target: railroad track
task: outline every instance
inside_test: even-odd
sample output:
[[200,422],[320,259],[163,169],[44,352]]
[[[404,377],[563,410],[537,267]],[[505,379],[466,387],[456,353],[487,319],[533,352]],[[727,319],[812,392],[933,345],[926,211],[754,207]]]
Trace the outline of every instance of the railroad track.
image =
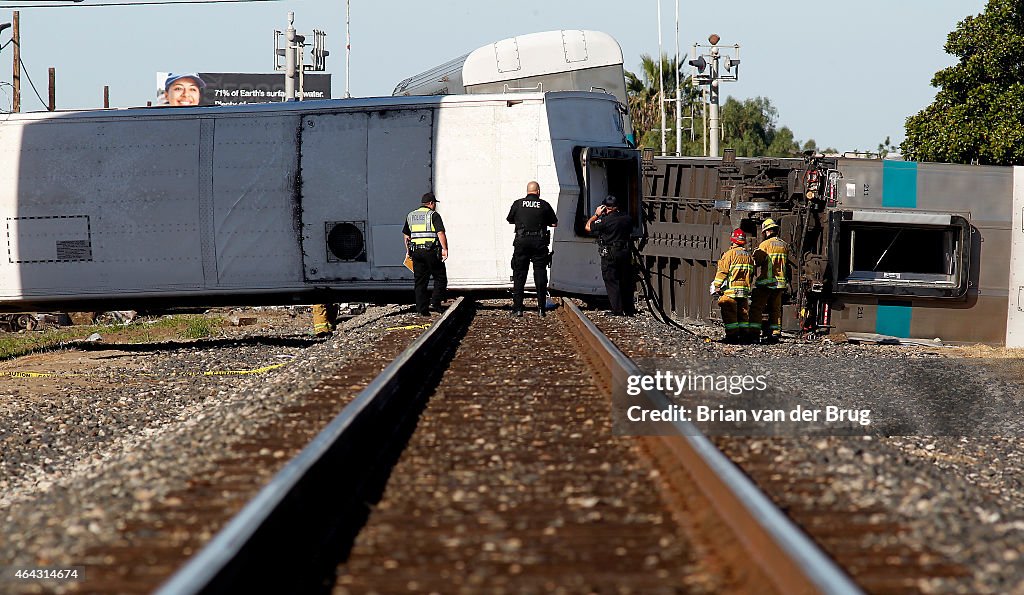
[[631,364],[569,303],[556,318],[512,320],[502,311],[459,301],[381,374],[195,556],[160,588],[160,593],[325,591],[333,584],[336,592],[415,590],[450,592],[579,590],[653,592],[736,590],[791,592],[858,592],[857,586],[706,440],[684,427],[677,436],[634,439],[612,435],[606,394],[616,375],[629,374]]

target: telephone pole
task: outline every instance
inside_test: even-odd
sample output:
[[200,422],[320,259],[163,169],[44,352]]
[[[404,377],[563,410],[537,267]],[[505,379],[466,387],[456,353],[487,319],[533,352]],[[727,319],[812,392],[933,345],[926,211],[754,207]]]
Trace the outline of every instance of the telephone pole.
[[13,75],[12,79],[13,89],[12,112],[20,112],[21,102],[21,71],[20,66],[21,62],[20,53],[20,15],[19,11],[13,11],[12,43],[13,47]]

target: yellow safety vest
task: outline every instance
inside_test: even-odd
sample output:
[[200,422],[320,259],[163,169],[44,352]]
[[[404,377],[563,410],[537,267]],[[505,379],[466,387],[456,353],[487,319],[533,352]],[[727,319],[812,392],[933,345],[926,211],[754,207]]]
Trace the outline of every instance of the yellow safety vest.
[[768,288],[783,289],[787,287],[786,266],[789,251],[787,243],[778,237],[772,237],[763,241],[754,253],[754,260],[761,269],[755,286]]
[[750,289],[750,285],[754,272],[754,261],[750,254],[742,247],[737,245],[726,251],[718,262],[716,277],[714,281],[715,287],[720,289],[725,286],[724,295],[735,298],[748,298]]
[[407,217],[407,221],[410,232],[410,243],[415,246],[422,247],[430,247],[438,242],[438,235],[433,225],[433,210],[427,207],[422,207],[409,213]]

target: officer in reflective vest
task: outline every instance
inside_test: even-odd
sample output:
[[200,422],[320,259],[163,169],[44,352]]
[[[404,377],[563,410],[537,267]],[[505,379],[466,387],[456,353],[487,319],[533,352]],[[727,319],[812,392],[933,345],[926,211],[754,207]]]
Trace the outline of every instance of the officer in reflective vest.
[[750,295],[750,283],[754,274],[754,260],[746,249],[746,234],[738,228],[733,231],[730,239],[731,247],[722,256],[718,262],[716,276],[710,288],[711,294],[720,296],[718,301],[726,334],[725,343],[743,343],[748,321],[748,299]]
[[[761,229],[765,238],[754,252],[753,257],[759,272],[756,279],[751,301],[748,334],[755,339],[762,334],[764,342],[773,343],[778,341],[781,336],[782,298],[788,285],[787,272],[787,263],[789,255],[789,245],[778,236],[780,226],[769,217],[763,222]],[[762,316],[767,308],[769,327],[762,333]]]
[[547,269],[549,262],[549,252],[550,232],[548,228],[557,226],[557,218],[553,209],[548,202],[540,198],[540,188],[538,182],[532,181],[527,184],[527,196],[514,202],[511,206],[507,219],[508,223],[515,225],[515,238],[511,266],[513,274],[513,297],[512,316],[523,317],[523,297],[527,274],[532,262],[534,274],[534,282],[537,293],[538,314],[543,317],[546,311]]
[[[403,231],[407,252],[413,264],[415,299],[417,312],[422,316],[429,316],[428,301],[431,309],[441,312],[447,284],[446,268],[444,262],[448,256],[448,245],[443,222],[440,215],[436,211],[437,200],[432,192],[426,192],[421,199],[421,207],[408,214]],[[427,287],[430,277],[434,279],[433,292],[428,298]]]

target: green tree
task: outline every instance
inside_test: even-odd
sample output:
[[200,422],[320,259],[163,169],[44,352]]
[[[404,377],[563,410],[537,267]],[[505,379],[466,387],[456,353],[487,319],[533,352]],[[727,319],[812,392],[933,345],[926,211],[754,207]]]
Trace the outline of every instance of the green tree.
[[[778,128],[775,123],[779,114],[768,98],[760,97],[741,100],[729,97],[721,107],[720,116],[723,137],[720,143],[721,148],[735,148],[737,156],[754,157],[764,156],[785,157],[798,156],[802,150],[789,127]],[[699,138],[694,142],[684,144],[684,154],[703,155],[703,139]],[[703,122],[698,119],[695,125],[703,130]]]
[[1024,4],[1019,0],[990,0],[982,14],[965,18],[947,38],[946,52],[958,58],[957,64],[937,72],[930,83],[939,90],[932,104],[906,120],[906,137],[900,147],[904,155],[909,160],[1010,165],[1024,163]]
[[[659,64],[648,54],[642,54],[639,75],[628,71],[625,72],[629,111],[638,145],[660,149],[661,109],[659,105],[660,92],[658,85]],[[664,94],[670,101],[665,105],[667,127],[672,129],[667,142],[669,151],[674,151],[676,76],[677,63],[675,59],[663,54],[661,60]],[[692,106],[696,99],[697,91],[692,85],[689,77],[683,73],[684,65],[678,65],[681,84],[681,100],[683,116],[689,116]]]
[[[721,107],[720,118],[723,136],[720,146],[724,148],[735,148],[738,156],[776,156],[781,157],[798,156],[802,149],[789,128],[776,126],[778,111],[767,98],[759,97],[742,101],[729,97]],[[659,105],[658,64],[650,55],[642,54],[639,75],[626,71],[625,75],[630,114],[638,145],[660,149],[661,110]],[[699,99],[699,90],[693,86],[691,79],[680,71],[682,113],[685,127],[690,129],[692,113],[692,126],[696,133],[693,137],[685,131],[680,147],[683,155],[705,155],[705,143],[702,134],[706,127]],[[666,147],[669,152],[676,151],[675,104],[675,70],[677,66],[675,59],[662,55],[664,93],[670,100],[666,105]]]
[[883,142],[878,145],[877,151],[879,158],[885,159],[890,153],[897,151],[897,147],[891,143],[891,139],[888,135]]

